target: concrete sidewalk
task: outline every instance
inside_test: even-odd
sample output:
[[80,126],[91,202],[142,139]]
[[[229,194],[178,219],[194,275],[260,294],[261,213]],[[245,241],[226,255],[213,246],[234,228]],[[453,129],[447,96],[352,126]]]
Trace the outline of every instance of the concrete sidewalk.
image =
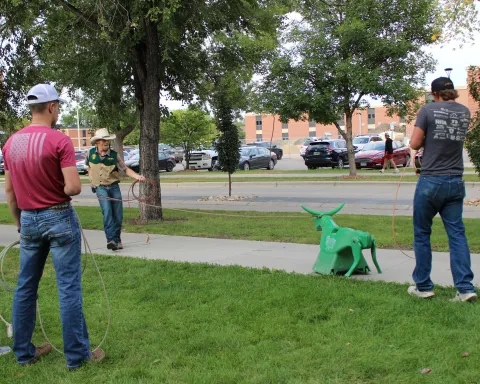
[[[277,269],[304,274],[312,273],[312,267],[316,259],[319,249],[319,245],[314,245],[250,241],[201,238],[191,237],[156,235],[150,235],[150,243],[146,244],[146,234],[123,233],[122,237],[124,249],[117,252],[107,250],[105,237],[102,231],[85,230],[86,236],[91,248],[94,253],[117,256],[184,262],[207,263],[221,265],[239,265],[244,267]],[[374,268],[369,252],[365,251],[364,255],[373,271],[367,275],[356,275],[355,278],[365,280],[380,280],[392,282],[412,282],[411,276],[414,266],[414,260],[406,257],[398,250],[378,249],[377,258],[383,273],[379,275]],[[434,256],[432,278],[436,284],[448,286],[453,285],[449,263],[449,254],[436,252]],[[14,226],[0,225],[0,246],[6,246],[19,238]],[[472,258],[473,270],[475,274],[474,285],[480,285],[480,255],[474,254]],[[413,257],[413,252],[405,252],[409,255]]]

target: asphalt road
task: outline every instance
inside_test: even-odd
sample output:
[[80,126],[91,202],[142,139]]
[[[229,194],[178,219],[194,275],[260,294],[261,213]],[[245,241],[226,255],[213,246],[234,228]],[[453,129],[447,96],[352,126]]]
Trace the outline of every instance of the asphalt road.
[[[196,183],[162,184],[162,205],[168,208],[206,209],[299,212],[302,204],[316,210],[329,210],[343,203],[347,203],[342,213],[360,213],[365,214],[388,215],[392,213],[397,187],[397,183],[369,182],[296,182],[278,183],[272,182],[252,183],[233,183],[233,194],[243,198],[239,201],[217,201],[216,197],[228,195],[228,186],[223,183]],[[400,187],[396,204],[399,215],[411,215],[415,183],[403,183]],[[98,201],[91,191],[89,185],[84,185],[81,194],[73,198],[74,204],[98,206]],[[467,198],[480,198],[480,188],[467,182]],[[465,217],[480,217],[480,207],[465,206]],[[124,199],[127,199],[128,184],[121,184]],[[4,188],[0,188],[0,202],[5,202]]]

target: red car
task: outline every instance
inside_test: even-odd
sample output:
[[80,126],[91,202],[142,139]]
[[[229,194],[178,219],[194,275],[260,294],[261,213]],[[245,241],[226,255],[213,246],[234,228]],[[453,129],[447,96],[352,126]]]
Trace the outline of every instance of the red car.
[[[355,158],[356,168],[379,168],[383,167],[385,151],[385,142],[371,142],[368,144],[360,151],[355,154]],[[393,155],[393,160],[397,166],[401,165],[405,166],[409,163],[411,154],[410,153],[410,148],[399,141],[395,141],[392,143],[394,152]]]

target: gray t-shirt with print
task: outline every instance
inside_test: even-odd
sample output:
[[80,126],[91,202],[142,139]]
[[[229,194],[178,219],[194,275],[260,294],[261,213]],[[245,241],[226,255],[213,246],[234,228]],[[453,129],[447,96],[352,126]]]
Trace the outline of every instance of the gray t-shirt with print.
[[470,112],[467,107],[456,102],[436,102],[425,105],[419,112],[415,125],[424,131],[425,135],[424,146],[424,150],[421,169],[423,176],[463,175],[463,145],[469,127],[470,119]]

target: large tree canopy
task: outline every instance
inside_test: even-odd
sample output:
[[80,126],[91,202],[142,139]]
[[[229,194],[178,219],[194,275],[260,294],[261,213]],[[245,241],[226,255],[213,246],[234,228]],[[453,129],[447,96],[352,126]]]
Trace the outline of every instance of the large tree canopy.
[[[392,2],[388,0],[324,0],[298,1],[297,8],[303,19],[292,28],[286,38],[292,48],[282,51],[271,65],[270,71],[258,87],[260,104],[279,113],[282,119],[312,119],[321,124],[334,124],[346,140],[349,153],[350,173],[356,174],[352,141],[352,117],[356,109],[360,107],[365,96],[380,100],[388,106],[395,106],[402,111],[409,101],[414,99],[419,95],[418,87],[423,81],[427,72],[433,69],[433,61],[421,48],[432,42],[432,34],[436,25],[434,15],[435,5],[433,0],[400,0]],[[342,130],[337,122],[346,115],[346,131]]]
[[[16,42],[27,37],[25,44],[29,51],[23,56],[32,60],[31,67],[41,68],[43,78],[71,88],[80,88],[89,96],[95,99],[97,111],[111,111],[106,115],[111,118],[116,109],[128,104],[129,99],[134,97],[140,121],[140,132],[141,168],[145,176],[157,183],[158,196],[154,196],[152,205],[162,207],[158,174],[157,148],[161,110],[159,100],[160,92],[166,92],[176,99],[190,100],[198,89],[199,79],[207,71],[209,64],[207,50],[214,36],[220,32],[229,35],[239,33],[248,36],[277,23],[276,9],[269,0],[224,0],[216,1],[194,0],[168,0],[161,2],[118,0],[106,2],[95,0],[32,0],[27,2],[15,0],[7,0],[0,10],[4,27],[20,32]],[[142,206],[140,210],[142,220],[162,218],[161,208]],[[141,194],[151,194],[154,189],[148,184],[141,184]]]

